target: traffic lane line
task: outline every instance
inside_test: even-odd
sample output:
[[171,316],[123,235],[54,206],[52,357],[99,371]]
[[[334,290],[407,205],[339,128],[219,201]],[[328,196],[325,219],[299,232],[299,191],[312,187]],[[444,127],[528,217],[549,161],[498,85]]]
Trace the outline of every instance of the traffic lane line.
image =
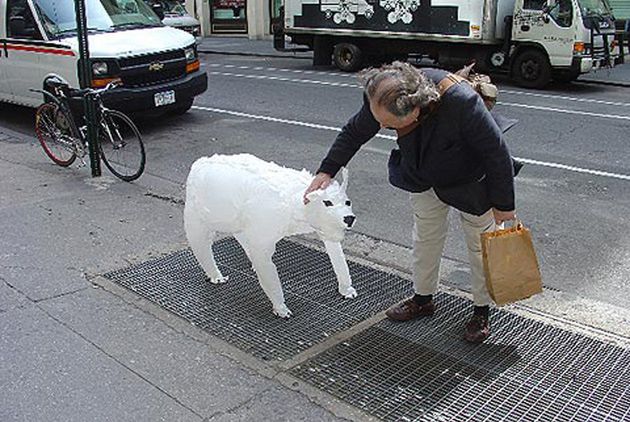
[[[515,108],[497,106],[496,111],[521,121],[505,137],[514,154],[545,161],[565,163],[581,167],[605,170],[616,173],[630,174],[627,164],[622,157],[626,147],[628,121],[604,119]],[[222,109],[235,110],[257,115],[275,116],[298,121],[308,121],[333,126],[342,126],[348,118],[357,112],[362,100],[362,91],[339,88],[325,89],[320,86],[222,77],[215,77],[216,86],[226,87],[227,95],[216,93],[211,100],[201,100],[200,104]]]
[[[296,69],[291,69],[274,67],[237,65],[213,63],[206,66],[210,68],[222,68],[235,70],[241,72],[244,70],[274,72],[280,72],[283,74],[306,75],[313,75],[329,77],[341,77],[345,80],[349,79],[353,79],[357,81],[356,85],[360,86],[358,79],[358,74],[354,74]],[[567,95],[543,93],[535,91],[528,91],[500,88],[500,95],[505,94],[519,96],[525,96],[540,99],[545,99],[581,103],[602,105],[625,108],[630,106],[630,102],[611,101],[592,98],[581,98]],[[324,81],[327,82],[337,82],[335,81]],[[350,82],[339,82],[342,83],[352,83]]]
[[[322,81],[314,79],[297,79],[288,77],[250,74],[230,72],[206,71],[209,75],[258,80],[265,80],[277,82],[284,82],[326,86],[341,88],[363,89],[358,83],[350,83],[327,81]],[[630,121],[630,115],[614,114],[598,113],[589,111],[575,110],[554,107],[524,104],[500,101],[496,103],[503,106],[525,108],[547,112],[552,112],[587,116],[592,117]]]
[[[274,117],[241,112],[237,111],[204,106],[193,106],[192,108],[198,110],[230,115],[234,116],[266,121],[276,123],[286,124],[314,129],[338,132],[342,129],[337,127]],[[539,166],[569,171],[583,174],[587,174],[627,181],[630,181],[630,175],[606,171],[602,170],[585,168],[562,163],[548,162],[522,157],[514,157],[524,163]],[[389,155],[391,151],[369,146],[365,146],[361,149],[368,151],[384,155]],[[379,133],[374,137],[382,139],[397,140],[397,136],[387,135]]]

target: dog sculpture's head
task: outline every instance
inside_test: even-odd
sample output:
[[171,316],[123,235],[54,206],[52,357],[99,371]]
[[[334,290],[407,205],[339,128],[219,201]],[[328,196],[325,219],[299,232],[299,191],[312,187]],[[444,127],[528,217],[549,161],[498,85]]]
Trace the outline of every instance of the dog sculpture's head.
[[306,206],[305,212],[308,222],[323,240],[334,241],[340,241],[343,239],[345,230],[349,228],[354,224],[356,217],[352,210],[351,203],[346,194],[346,190],[348,182],[348,170],[344,168],[342,171],[343,181],[340,186],[338,182],[334,181],[324,190],[317,190],[312,192],[307,195],[309,202]]

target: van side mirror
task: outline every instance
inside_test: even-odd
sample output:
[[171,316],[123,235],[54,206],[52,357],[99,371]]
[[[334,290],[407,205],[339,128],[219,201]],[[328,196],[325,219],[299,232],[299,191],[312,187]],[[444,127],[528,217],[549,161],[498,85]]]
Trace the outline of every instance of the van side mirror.
[[16,36],[20,37],[32,35],[32,31],[27,31],[25,19],[23,16],[12,16],[9,20],[9,31],[11,36]]
[[164,10],[162,5],[159,3],[155,3],[153,4],[152,5],[152,9],[154,13],[158,16],[160,20],[163,20],[165,16]]

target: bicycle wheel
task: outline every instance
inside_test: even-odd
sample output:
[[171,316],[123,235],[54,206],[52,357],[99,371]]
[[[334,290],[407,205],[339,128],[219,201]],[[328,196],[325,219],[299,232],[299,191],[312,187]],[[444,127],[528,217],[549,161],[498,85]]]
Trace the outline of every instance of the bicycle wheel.
[[57,164],[64,167],[71,165],[76,160],[75,145],[79,137],[76,131],[72,118],[56,104],[52,103],[44,103],[38,107],[35,117],[35,130],[40,143],[48,157]]
[[99,146],[102,159],[109,170],[116,176],[125,181],[132,181],[140,177],[144,170],[146,159],[144,147],[139,131],[133,122],[124,114],[115,110],[105,110],[99,131]]

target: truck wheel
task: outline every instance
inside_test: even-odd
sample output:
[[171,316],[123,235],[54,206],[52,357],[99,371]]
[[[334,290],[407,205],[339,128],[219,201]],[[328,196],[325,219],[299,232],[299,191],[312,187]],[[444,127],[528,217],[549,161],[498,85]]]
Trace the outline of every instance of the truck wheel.
[[356,45],[349,43],[341,43],[336,45],[335,45],[333,53],[333,60],[336,67],[343,71],[350,72],[358,70],[361,66],[363,61],[362,52]]
[[551,66],[546,55],[540,51],[531,49],[524,51],[517,56],[513,64],[512,71],[513,77],[519,85],[528,88],[540,89],[545,87],[549,82],[551,78]]

